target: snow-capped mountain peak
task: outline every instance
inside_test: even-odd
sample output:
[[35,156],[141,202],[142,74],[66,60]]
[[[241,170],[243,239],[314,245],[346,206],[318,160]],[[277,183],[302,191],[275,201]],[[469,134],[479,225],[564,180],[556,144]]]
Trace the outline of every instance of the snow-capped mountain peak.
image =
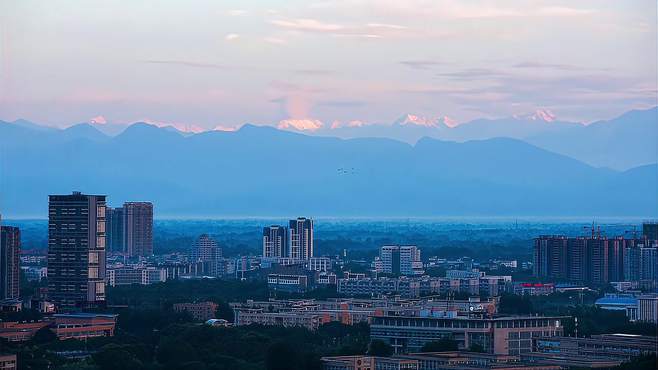
[[104,116],[100,115],[95,117],[93,117],[87,122],[91,124],[104,125],[108,123],[106,118]]
[[458,126],[459,123],[453,119],[447,116],[444,116],[439,119],[439,120],[442,124],[450,128],[454,128],[454,127]]
[[347,128],[361,127],[365,126],[370,125],[370,123],[359,120],[353,120],[345,122],[336,120],[337,121],[334,121],[330,127],[331,130],[336,129],[348,127]]
[[437,127],[437,120],[412,114],[406,114],[396,120],[393,124],[402,126],[411,125],[429,127]]
[[281,120],[277,126],[278,129],[283,129],[303,131],[316,131],[324,126],[323,122],[318,120],[308,119],[289,119],[285,120]]
[[443,116],[438,118],[429,118],[412,114],[407,114],[395,120],[394,125],[403,126],[414,126],[429,127],[438,128],[447,127],[451,128],[456,126],[457,122],[447,116]]
[[552,122],[557,119],[556,115],[548,109],[539,109],[535,111],[535,112],[523,115],[513,116],[518,119],[534,121]]

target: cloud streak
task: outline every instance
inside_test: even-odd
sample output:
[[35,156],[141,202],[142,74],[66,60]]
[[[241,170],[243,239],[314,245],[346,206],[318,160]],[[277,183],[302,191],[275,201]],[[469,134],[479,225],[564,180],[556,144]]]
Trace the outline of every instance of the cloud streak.
[[164,65],[181,66],[186,67],[206,69],[214,69],[223,70],[235,68],[230,66],[222,64],[212,63],[198,62],[178,60],[146,60],[142,62],[148,64]]
[[407,67],[414,69],[418,69],[425,70],[442,65],[443,63],[439,61],[431,60],[406,60],[404,61],[400,61],[399,63]]

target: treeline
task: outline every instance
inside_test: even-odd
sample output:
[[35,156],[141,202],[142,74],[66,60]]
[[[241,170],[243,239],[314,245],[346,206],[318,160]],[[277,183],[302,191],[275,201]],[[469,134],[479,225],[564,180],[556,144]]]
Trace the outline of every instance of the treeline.
[[[61,341],[41,334],[29,343],[20,345],[4,343],[1,348],[2,352],[18,353],[19,369],[32,370],[40,369],[133,370],[264,370],[321,370],[321,356],[366,354],[369,341],[369,327],[364,324],[349,326],[338,323],[329,323],[312,332],[303,328],[292,328],[257,326],[218,328],[192,322],[184,315],[173,315],[169,312],[129,312],[120,321],[116,335],[112,337],[91,339],[85,342],[74,340]],[[57,354],[90,354],[78,359],[67,359]]]
[[268,298],[268,288],[266,282],[211,279],[193,279],[189,280],[172,280],[162,283],[147,285],[126,285],[114,287],[108,287],[107,298],[108,306],[126,306],[137,309],[163,309],[169,307],[174,303],[200,301],[204,300],[218,302],[243,301],[248,299],[261,300]]

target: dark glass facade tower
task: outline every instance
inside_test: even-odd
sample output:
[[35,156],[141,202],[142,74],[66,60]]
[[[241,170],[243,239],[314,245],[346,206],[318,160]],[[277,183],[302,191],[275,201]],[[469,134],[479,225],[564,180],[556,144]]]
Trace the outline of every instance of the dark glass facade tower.
[[658,222],[645,222],[642,227],[643,233],[643,237],[652,241],[658,240]]
[[106,225],[105,221],[106,211],[105,195],[89,195],[74,192],[70,195],[49,195],[48,253],[48,297],[56,306],[57,310],[66,310],[102,306],[105,302],[106,256]]
[[20,231],[18,227],[4,226],[0,226],[0,299],[16,299],[20,298]]
[[284,226],[272,225],[274,226],[264,227],[263,232],[263,257],[273,258],[274,257],[286,257],[288,253],[287,243],[288,241],[287,230]]
[[130,257],[145,256],[149,256],[153,255],[153,205],[149,202],[126,202],[123,206],[124,230],[123,229],[124,237],[125,251]]
[[106,207],[106,224],[107,246],[107,251],[122,253],[125,251],[124,238],[124,211],[122,207],[116,208]]
[[289,220],[289,254],[288,256],[295,259],[306,260],[314,256],[313,233],[313,220],[302,217],[293,220]]

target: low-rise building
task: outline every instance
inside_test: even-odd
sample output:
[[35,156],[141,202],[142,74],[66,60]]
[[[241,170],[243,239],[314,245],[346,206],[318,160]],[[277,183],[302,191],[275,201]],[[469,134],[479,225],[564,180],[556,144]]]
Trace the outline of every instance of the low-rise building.
[[637,318],[637,299],[634,295],[630,294],[611,294],[607,293],[604,297],[600,298],[595,301],[595,305],[600,308],[607,310],[624,311],[631,321],[635,321]]
[[323,272],[327,272],[332,270],[332,260],[328,257],[310,257],[306,263],[306,269],[310,271]]
[[545,365],[523,361],[520,356],[498,355],[459,351],[424,353],[418,353],[406,355],[398,355],[391,357],[363,356],[344,356],[322,357],[323,370],[464,370],[485,369],[508,370],[559,370],[564,368],[558,365]]
[[17,356],[14,354],[4,354],[0,355],[0,370],[14,370],[18,368],[17,365]]
[[514,294],[519,295],[525,295],[536,296],[553,294],[555,291],[555,285],[551,283],[515,283],[514,286]]
[[113,336],[118,315],[112,314],[78,313],[72,313],[70,314],[55,314],[47,320],[51,322],[50,328],[60,340],[73,339],[85,340],[89,338]]
[[495,297],[512,290],[511,276],[485,276],[474,278],[467,277],[463,278],[445,278],[424,276],[418,277],[410,277],[404,276],[395,278],[386,277],[372,278],[361,277],[357,278],[344,278],[338,280],[338,293],[350,296],[369,296],[373,297],[390,294],[402,296],[408,298],[414,298],[422,296],[460,292],[474,296]]
[[175,303],[173,306],[174,311],[181,313],[183,312],[187,312],[196,320],[202,321],[206,321],[215,318],[218,305],[217,303],[206,301],[207,302],[189,303]]
[[637,356],[648,354],[655,354],[658,350],[658,337],[623,334],[602,334],[600,335],[593,335],[589,338],[573,337],[549,337],[533,338],[535,351],[541,353],[547,353],[573,357],[590,358],[604,358],[620,360],[624,361]]
[[0,322],[0,338],[1,338],[10,342],[23,342],[32,339],[35,333],[42,328],[50,325],[50,322],[42,321],[35,321],[31,322]]
[[414,360],[398,358],[367,356],[337,356],[335,357],[328,357],[322,358],[323,366],[323,370],[419,370],[419,366],[418,361]]
[[487,353],[516,355],[532,351],[532,338],[559,336],[563,334],[562,320],[566,317],[556,316],[549,317],[517,316],[488,318],[459,316],[455,317],[373,316],[371,324],[371,338],[382,340],[391,345],[396,353],[418,352],[426,343],[439,340],[443,338],[450,338],[456,341],[459,349],[466,350],[477,344]]
[[137,266],[119,266],[121,267],[108,268],[107,273],[108,285],[112,286],[129,285],[135,284],[142,285],[147,285],[167,281],[167,270],[164,268]]
[[309,288],[309,279],[308,275],[302,274],[268,274],[268,287],[272,290],[277,291],[281,291],[291,293],[301,293],[306,292]]

